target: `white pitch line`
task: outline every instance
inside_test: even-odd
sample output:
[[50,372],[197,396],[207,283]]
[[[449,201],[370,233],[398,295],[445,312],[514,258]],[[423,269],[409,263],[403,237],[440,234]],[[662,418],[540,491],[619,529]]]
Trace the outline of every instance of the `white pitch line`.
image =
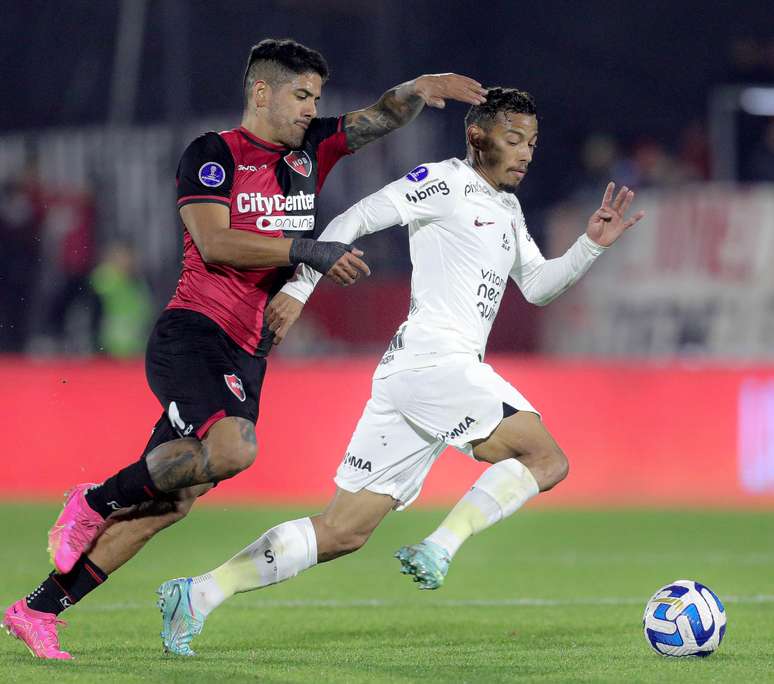
[[[644,605],[648,598],[606,597],[574,599],[551,599],[529,598],[431,600],[424,608],[473,607],[563,607],[605,605],[613,606]],[[247,609],[272,608],[331,608],[335,609],[360,608],[395,608],[416,607],[416,601],[383,599],[356,599],[348,600],[326,599],[269,600],[240,601],[229,605],[233,608]],[[134,602],[89,605],[81,607],[78,611],[89,612],[106,612],[124,610],[137,610],[153,607],[153,600],[142,603]],[[760,595],[748,596],[730,596],[722,597],[722,601],[727,604],[774,604],[774,595]]]

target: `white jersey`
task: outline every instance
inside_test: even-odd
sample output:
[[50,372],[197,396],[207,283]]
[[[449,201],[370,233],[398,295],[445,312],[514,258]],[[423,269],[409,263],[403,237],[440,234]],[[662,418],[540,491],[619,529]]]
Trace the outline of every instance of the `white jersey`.
[[[360,202],[331,222],[319,239],[350,242],[358,237],[399,223],[408,227],[412,268],[410,313],[391,341],[374,375],[380,378],[402,370],[429,367],[450,354],[468,354],[483,360],[487,340],[509,277],[513,278],[529,301],[543,305],[565,290],[581,276],[603,249],[583,235],[562,258],[546,261],[528,232],[519,202],[513,194],[495,191],[467,162],[454,158],[442,162],[424,164]],[[302,266],[282,291],[304,302],[321,276],[309,267]]]
[[456,158],[442,162],[419,166],[405,177],[387,186],[385,192],[399,212],[402,224],[408,226],[411,259],[413,267],[409,316],[396,333],[380,363],[376,377],[398,370],[434,365],[436,357],[454,353],[464,353],[483,358],[488,337],[502,298],[508,278],[515,264],[527,263],[540,257],[540,252],[528,233],[519,203],[514,195],[495,191],[466,163]]

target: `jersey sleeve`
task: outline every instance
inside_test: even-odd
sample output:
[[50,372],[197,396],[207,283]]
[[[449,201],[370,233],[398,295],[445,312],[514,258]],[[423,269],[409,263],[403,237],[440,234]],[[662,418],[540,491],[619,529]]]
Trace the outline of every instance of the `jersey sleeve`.
[[344,125],[344,115],[337,117],[325,117],[313,119],[307,131],[306,138],[306,144],[312,147],[312,151],[316,154],[318,174],[317,183],[317,192],[320,191],[329,172],[342,157],[352,153],[348,146]]
[[[349,209],[332,220],[320,236],[318,241],[336,241],[348,244],[363,236],[374,233],[400,223],[400,217],[393,203],[386,195],[384,188],[358,202]],[[305,303],[322,277],[320,273],[305,264],[301,264],[296,271],[293,279],[282,288],[281,292],[289,295],[301,302]]]
[[517,252],[518,256],[516,263],[516,267],[523,265],[527,265],[533,262],[544,260],[542,253],[529,232],[526,223],[523,213],[519,206],[514,217],[514,228],[516,235]]
[[529,302],[541,306],[548,304],[562,294],[574,284],[586,273],[593,263],[607,249],[593,242],[584,232],[576,241],[561,257],[546,260],[528,233],[522,215],[520,224],[516,222],[517,240],[519,252],[510,275]]
[[233,157],[226,143],[217,133],[209,132],[197,138],[186,148],[179,162],[177,173],[177,209],[190,203],[213,202],[229,205],[235,170]]
[[459,194],[453,170],[442,163],[431,163],[417,166],[404,177],[386,186],[383,191],[389,197],[401,217],[401,226],[415,221],[430,221],[452,215],[459,200]]

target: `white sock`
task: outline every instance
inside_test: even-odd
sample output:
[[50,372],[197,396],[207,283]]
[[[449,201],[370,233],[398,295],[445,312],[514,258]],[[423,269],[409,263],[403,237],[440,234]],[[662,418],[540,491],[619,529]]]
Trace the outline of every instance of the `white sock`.
[[249,591],[281,582],[294,576],[317,563],[317,544],[315,532],[310,517],[283,523],[269,530],[254,542],[218,568],[192,579],[191,600],[194,607],[206,616],[227,599],[235,594]]
[[451,559],[466,539],[512,514],[540,491],[533,474],[517,459],[506,459],[491,466],[480,476],[473,486],[455,506],[437,529],[425,540],[436,543],[446,550]]

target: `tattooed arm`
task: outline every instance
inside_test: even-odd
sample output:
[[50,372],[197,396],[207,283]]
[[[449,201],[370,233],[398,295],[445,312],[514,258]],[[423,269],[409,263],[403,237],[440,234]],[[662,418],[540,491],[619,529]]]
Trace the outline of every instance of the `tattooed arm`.
[[455,74],[424,75],[394,87],[386,92],[376,103],[367,108],[348,113],[345,118],[345,127],[349,149],[353,151],[412,121],[420,112],[426,104],[438,108],[444,108],[446,99],[452,99],[475,105],[485,102],[486,90],[475,80]]

